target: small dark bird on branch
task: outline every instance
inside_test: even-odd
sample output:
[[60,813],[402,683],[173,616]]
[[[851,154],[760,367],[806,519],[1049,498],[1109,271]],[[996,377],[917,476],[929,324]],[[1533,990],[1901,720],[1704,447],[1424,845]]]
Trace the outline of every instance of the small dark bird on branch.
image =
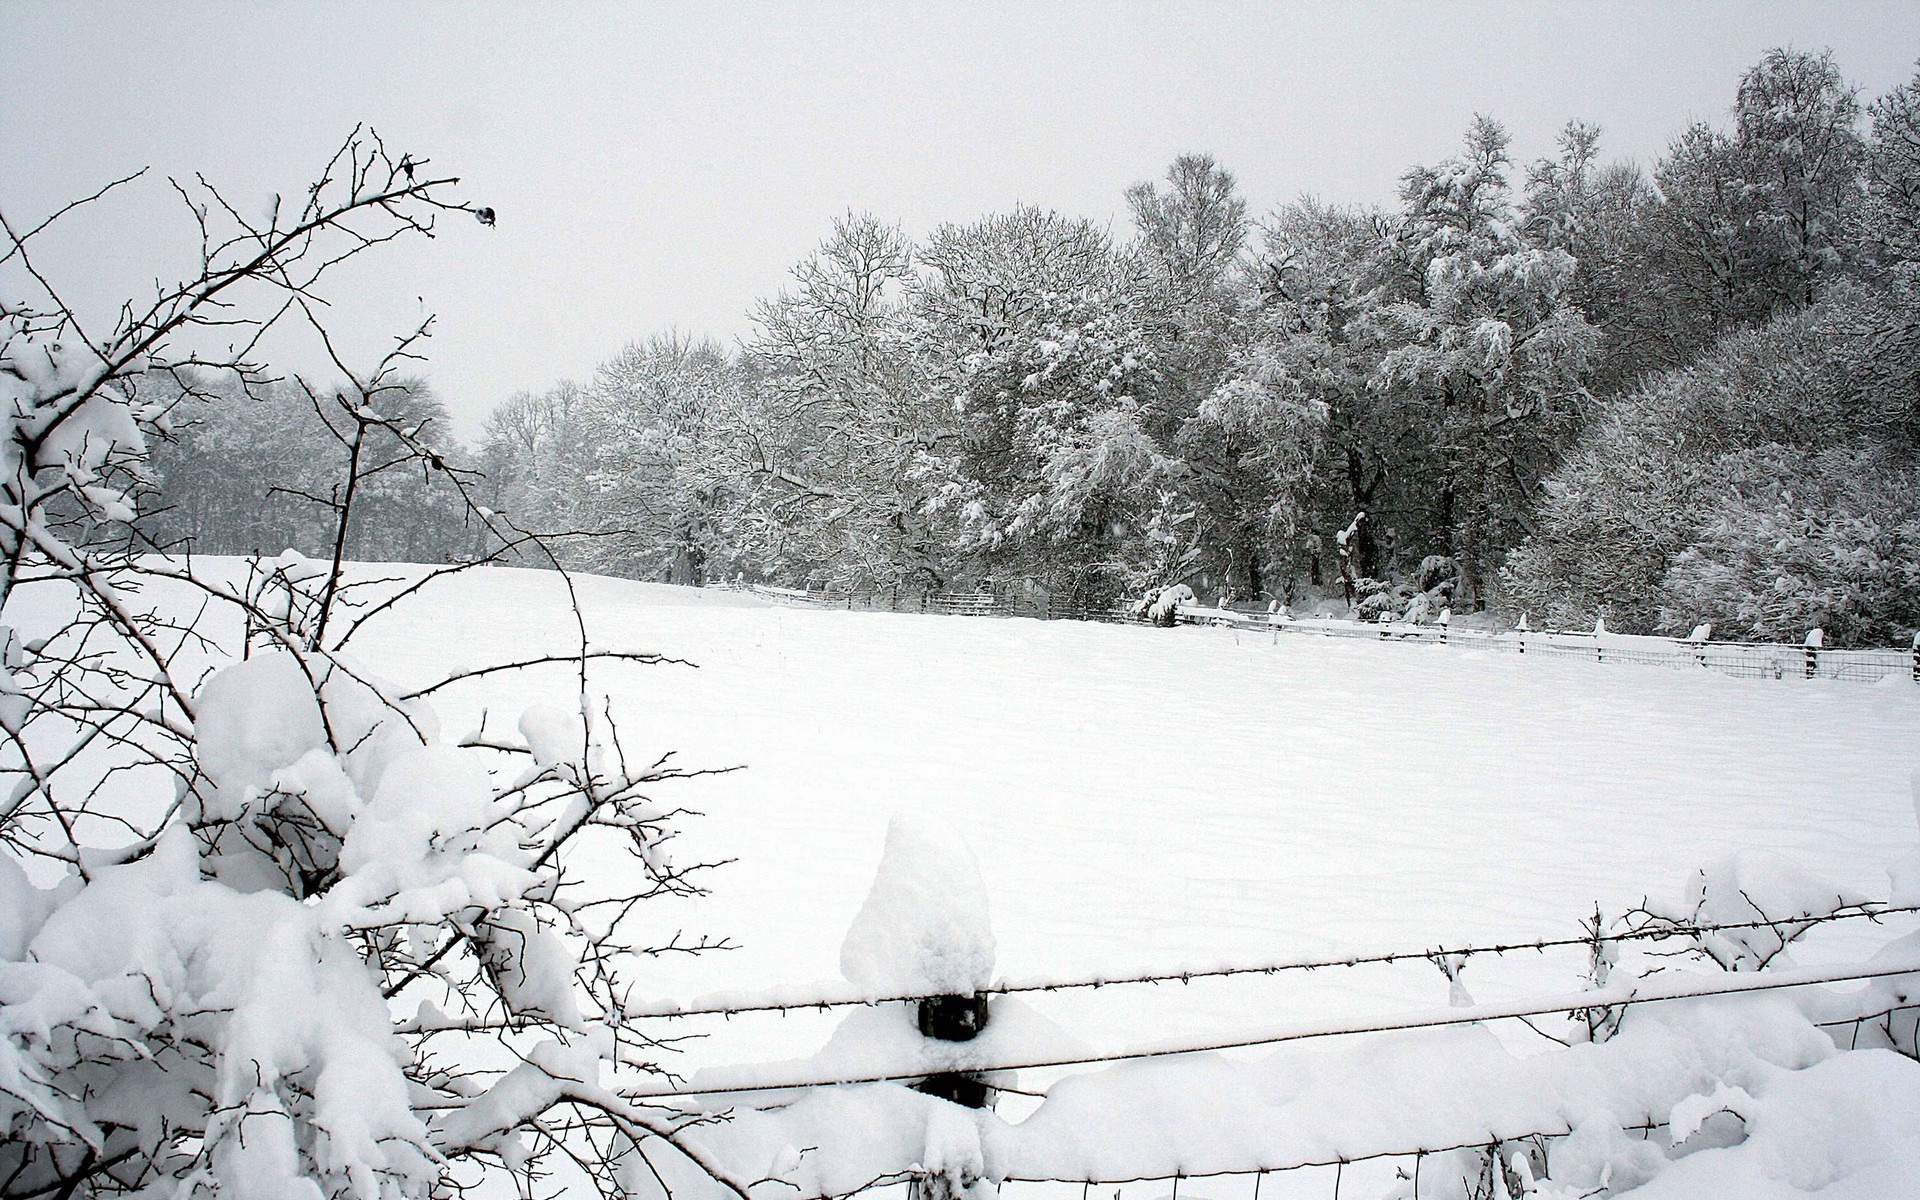
[[495,211],[490,207],[481,207],[473,210],[476,219],[484,226],[494,226],[496,219]]
[[399,164],[399,168],[411,183],[414,178],[414,167],[410,155],[404,155]]

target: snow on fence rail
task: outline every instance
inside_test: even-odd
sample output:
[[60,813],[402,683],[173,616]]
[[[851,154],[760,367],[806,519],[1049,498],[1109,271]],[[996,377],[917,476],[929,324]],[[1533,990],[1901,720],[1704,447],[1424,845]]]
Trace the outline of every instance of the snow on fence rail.
[[1910,649],[1827,650],[1817,629],[1801,644],[1726,642],[1611,633],[1519,629],[1503,632],[1458,629],[1447,624],[1375,623],[1323,618],[1304,618],[1185,604],[1175,611],[1180,623],[1269,631],[1276,642],[1283,633],[1432,644],[1465,645],[1494,652],[1577,659],[1590,662],[1706,669],[1740,678],[1825,678],[1873,683],[1894,676],[1907,676],[1920,685],[1920,633]]
[[[1895,869],[1894,903],[1872,902],[1789,869],[1734,860],[1703,872],[1690,911],[1640,908],[1609,929],[1596,913],[1584,936],[1085,978],[993,981],[982,884],[956,836],[896,820],[874,889],[841,954],[850,987],[712,997],[690,1005],[632,1006],[627,1017],[734,1016],[850,1008],[828,1045],[807,1059],[708,1070],[644,1083],[623,1093],[629,1103],[675,1112],[704,1162],[723,1164],[745,1200],[822,1200],[905,1183],[919,1200],[985,1200],[1004,1183],[1113,1185],[1231,1175],[1292,1180],[1329,1168],[1336,1199],[1349,1167],[1371,1163],[1373,1194],[1412,1200],[1568,1197],[1636,1187],[1704,1145],[1727,1147],[1750,1137],[1766,1170],[1810,1151],[1831,1156],[1805,1170],[1868,1162],[1903,1189],[1920,1185],[1920,1067],[1894,1055],[1853,1052],[1862,1041],[1920,1060],[1920,933],[1907,933],[1866,961],[1820,966],[1774,965],[1787,944],[1816,926],[1920,914],[1920,854]],[[1082,1047],[1019,994],[1414,961],[1433,961],[1450,986],[1447,1006],[1293,1021],[1104,1049]],[[1469,957],[1563,948],[1586,951],[1583,989],[1476,1003],[1460,984]],[[1621,946],[1673,938],[1723,970],[1678,970],[1671,950],[1625,965]],[[1518,1055],[1492,1029],[1516,1021],[1557,1047]],[[996,1092],[1030,1102],[1018,1122],[991,1110]],[[1053,1081],[1041,1091],[1022,1087],[1017,1072],[1042,1072]],[[1695,1136],[1725,1114],[1748,1128]],[[1530,1019],[1566,1014],[1564,1039]],[[1220,1050],[1269,1049],[1257,1062],[1220,1057]],[[1811,989],[1864,982],[1854,994]]]

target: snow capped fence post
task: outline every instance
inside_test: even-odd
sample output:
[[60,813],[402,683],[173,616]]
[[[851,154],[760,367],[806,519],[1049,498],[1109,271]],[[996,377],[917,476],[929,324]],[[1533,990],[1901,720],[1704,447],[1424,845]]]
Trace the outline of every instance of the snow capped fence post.
[[1824,631],[1820,627],[1808,631],[1804,643],[1804,678],[1811,679],[1816,676],[1820,651],[1824,642]]
[[[991,981],[994,949],[985,888],[973,855],[957,832],[933,818],[902,811],[893,818],[873,885],[842,946],[841,969],[849,980],[884,996],[915,996],[915,1025],[922,1037],[948,1043],[970,1042],[986,1028],[991,1013],[983,990]],[[992,1091],[980,1076],[962,1071],[933,1072],[914,1089],[971,1108],[986,1108]]]
[[1696,625],[1683,643],[1695,647],[1695,662],[1703,669],[1707,667],[1705,646],[1711,637],[1714,626],[1710,623],[1702,623]]
[[[842,945],[841,966],[844,977],[880,997],[912,997],[917,1033],[934,1043],[923,1058],[937,1068],[912,1086],[916,1091],[969,1109],[987,1108],[993,1091],[981,1074],[960,1069],[939,1069],[961,1057],[944,1044],[970,1042],[987,1028],[990,1012],[984,989],[991,983],[995,949],[985,889],[975,857],[957,831],[935,818],[903,811],[893,817],[873,884]],[[977,1158],[948,1144],[957,1128],[943,1119],[929,1122],[922,1171],[913,1181],[909,1200],[951,1200],[992,1195],[992,1184],[980,1177]]]

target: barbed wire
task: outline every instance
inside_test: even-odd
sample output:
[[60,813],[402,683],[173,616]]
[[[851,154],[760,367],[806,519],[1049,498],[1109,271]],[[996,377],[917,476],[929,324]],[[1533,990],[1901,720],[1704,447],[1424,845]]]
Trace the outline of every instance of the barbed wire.
[[[1898,906],[1861,905],[1848,911],[1739,922],[1705,923],[1667,922],[1616,932],[1452,948],[1444,947],[1355,955],[1342,958],[1306,959],[1064,979],[1012,979],[980,988],[978,994],[990,996],[1196,981],[1220,978],[1393,964],[1454,956],[1469,957],[1684,937],[1725,932],[1807,927],[1834,922],[1920,913],[1920,905]],[[923,993],[823,992],[797,999],[768,994],[713,1004],[627,1006],[622,1014],[629,1019],[723,1016],[827,1010],[916,1001],[926,998]]]
[[1687,984],[1653,975],[1619,985],[1549,999],[1496,1002],[1407,1014],[1402,1016],[1260,1032],[1191,1044],[1155,1045],[1097,1054],[1079,1054],[999,1062],[969,1061],[961,1054],[912,1069],[822,1078],[776,1079],[626,1092],[627,1099],[639,1102],[878,1083],[917,1082],[931,1073],[956,1072],[987,1074],[1136,1061],[1258,1047],[1330,1037],[1415,1030],[1687,999],[1697,999],[1920,974],[1920,960],[1894,966],[1813,968],[1767,973],[1733,973],[1709,984]]
[[[1348,1166],[1391,1159],[1420,1159],[1451,1153],[1533,1144],[1573,1135],[1574,1126],[1563,1123],[1564,1127],[1536,1128],[1520,1133],[1501,1133],[1490,1130],[1484,1137],[1438,1145],[1365,1151],[1285,1162],[1110,1176],[1011,1173],[994,1178],[996,1185],[1014,1184],[1080,1186],[1084,1189],[1171,1182],[1176,1196],[1180,1181],[1250,1176],[1281,1175],[1297,1171],[1333,1169],[1340,1171]],[[905,1185],[924,1175],[921,1171],[887,1171],[859,1186],[835,1192],[808,1195],[807,1200],[849,1200],[884,1187]],[[1920,1008],[1920,1003],[1899,1005],[1858,1018],[1816,1022],[1821,1027],[1845,1026],[1883,1018],[1897,1012]],[[1646,1136],[1669,1127],[1669,1122],[1656,1120],[1650,1112],[1641,1122],[1619,1126],[1624,1133]],[[1257,1200],[1260,1191],[1256,1179],[1254,1195]],[[1337,1174],[1335,1196],[1339,1196]]]

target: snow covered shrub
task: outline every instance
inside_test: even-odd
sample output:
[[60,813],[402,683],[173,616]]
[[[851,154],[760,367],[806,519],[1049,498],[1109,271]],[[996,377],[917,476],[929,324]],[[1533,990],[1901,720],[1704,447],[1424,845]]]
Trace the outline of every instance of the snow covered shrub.
[[1177,623],[1178,606],[1197,604],[1196,594],[1188,584],[1180,583],[1154,589],[1134,605],[1135,614],[1155,625],[1170,627]]
[[1756,851],[1745,851],[1699,870],[1682,905],[1649,904],[1632,915],[1637,929],[1669,930],[1689,938],[1696,952],[1728,971],[1760,971],[1781,958],[1790,943],[1833,913],[1865,910],[1871,899],[1817,878],[1777,855]]
[[1821,628],[1839,645],[1888,645],[1905,641],[1920,624],[1920,465],[1879,447],[1854,445],[1813,452],[1772,445],[1740,455],[1729,464],[1730,487],[1709,512],[1697,540],[1677,557],[1663,581],[1672,625],[1717,618],[1725,631],[1761,640],[1797,639],[1806,629]]
[[1397,598],[1390,589],[1382,589],[1366,595],[1355,605],[1355,616],[1362,621],[1390,621],[1396,618],[1398,614]]
[[[1690,366],[1654,378],[1608,403],[1548,480],[1533,535],[1509,557],[1500,579],[1505,602],[1561,628],[1585,628],[1603,607],[1612,626],[1622,632],[1685,631],[1694,620],[1726,620],[1758,631],[1786,628],[1787,614],[1829,607],[1845,615],[1883,587],[1882,552],[1897,538],[1899,497],[1910,492],[1911,471],[1882,480],[1846,481],[1843,455],[1911,462],[1920,428],[1912,398],[1920,340],[1902,334],[1914,299],[1909,288],[1840,288],[1817,306],[1726,337]],[[1781,604],[1759,594],[1784,576],[1794,597]],[[1779,522],[1771,537],[1742,526],[1755,520]]]
[[1458,567],[1452,558],[1441,555],[1430,555],[1423,558],[1416,572],[1414,583],[1417,589],[1422,592],[1444,591],[1450,596],[1457,586]]
[[[621,916],[636,898],[695,889],[662,851],[669,820],[642,789],[685,772],[627,761],[611,716],[588,690],[588,659],[619,656],[578,646],[572,707],[528,712],[514,736],[443,738],[427,695],[461,680],[527,664],[480,667],[404,693],[353,654],[355,633],[441,573],[357,581],[341,559],[367,478],[404,469],[468,485],[391,405],[425,324],[366,375],[300,388],[348,451],[333,492],[313,497],[333,532],[331,561],[289,555],[247,566],[155,554],[137,513],[143,456],[169,416],[148,394],[191,395],[212,375],[256,388],[266,375],[242,356],[286,315],[313,317],[330,267],[400,236],[430,234],[440,213],[494,214],[447,198],[453,183],[356,130],[294,209],[251,220],[205,183],[186,187],[204,236],[200,273],[123,310],[113,330],[87,329],[36,271],[3,279],[40,299],[0,304],[0,649],[0,1178],[7,1196],[423,1197],[490,1167],[528,1167],[557,1150],[597,1184],[680,1135],[602,1081],[611,1066],[649,1071],[648,1040],[625,1026]],[[596,831],[625,840],[640,860],[633,893],[605,910],[562,888],[568,850]],[[28,265],[38,227],[14,223],[0,264]],[[469,506],[503,547],[527,542],[497,515]],[[212,334],[243,348],[224,358],[207,353]]]

